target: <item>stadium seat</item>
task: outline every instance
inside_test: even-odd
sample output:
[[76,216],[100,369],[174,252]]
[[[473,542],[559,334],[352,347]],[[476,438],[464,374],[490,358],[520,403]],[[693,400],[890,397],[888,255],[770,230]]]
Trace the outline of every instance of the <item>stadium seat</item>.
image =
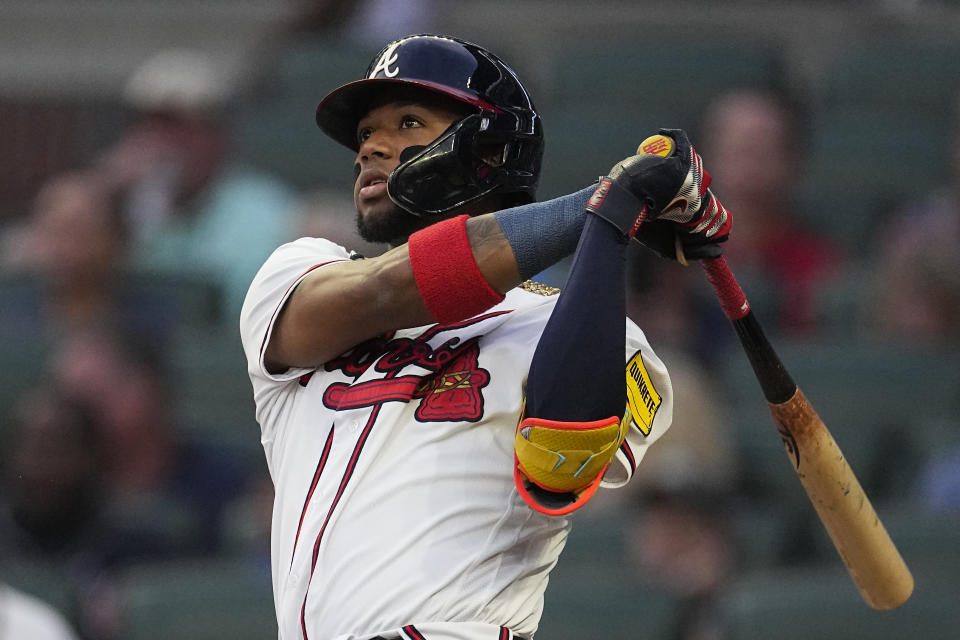
[[257,88],[257,94],[248,99],[239,111],[234,123],[238,152],[250,164],[272,172],[301,188],[330,188],[349,193],[352,186],[353,153],[324,136],[316,126],[314,116],[318,102],[330,90],[342,84],[359,78],[371,58],[370,49],[336,40],[305,39],[288,43],[260,69],[264,85]]
[[259,571],[251,564],[237,560],[198,560],[167,564],[143,565],[129,569],[121,578],[118,585],[120,628],[118,636],[127,640],[168,640],[172,638],[188,638],[192,640],[262,640],[276,637],[277,628],[269,576]]
[[[613,640],[632,640],[640,629],[645,636],[656,638],[669,637],[678,617],[678,605],[674,598],[660,586],[645,581],[626,559],[626,547],[633,523],[625,505],[614,504],[602,509],[595,509],[596,505],[587,505],[583,511],[573,514],[572,529],[557,566],[551,573],[545,597],[545,607],[537,637],[555,640],[575,640],[579,638],[601,638]],[[634,620],[643,627],[634,627]]]
[[813,79],[824,105],[828,106],[857,104],[872,107],[883,105],[899,105],[910,108],[928,109],[948,114],[955,107],[960,87],[960,78],[956,64],[960,51],[956,42],[923,41],[920,37],[907,40],[893,40],[889,39],[861,44],[848,44],[842,49],[831,54],[830,63],[818,66]]
[[635,40],[566,46],[552,58],[553,86],[543,101],[558,105],[566,103],[611,104],[641,108],[646,105],[665,105],[686,116],[696,116],[711,98],[724,89],[745,86],[778,86],[783,80],[783,70],[779,54],[769,46],[754,42],[712,41],[700,39],[687,42],[682,46],[657,46],[656,42],[646,42],[644,46],[638,46]]
[[546,140],[538,198],[542,200],[565,194],[589,186],[621,159],[634,153],[639,143],[669,120],[681,128],[682,123],[672,118],[638,107],[631,108],[630,117],[624,117],[624,107],[617,105],[567,105],[543,114]]
[[220,437],[226,442],[244,442],[251,439],[255,445],[259,441],[252,390],[246,371],[246,363],[238,335],[222,332],[200,331],[180,336],[167,354],[172,397],[174,404],[174,415],[188,437],[194,432]]
[[960,91],[960,77],[956,64],[960,48],[955,42],[886,39],[876,42],[848,44],[831,54],[829,64],[815,65],[811,79],[815,107],[810,128],[812,138],[801,173],[801,211],[816,228],[833,233],[855,256],[871,245],[868,232],[877,226],[876,222],[904,201],[948,182],[951,177],[951,140],[955,132],[955,114]]
[[[702,110],[720,90],[744,86],[775,87],[784,80],[779,56],[767,46],[745,43],[691,41],[682,47],[635,46],[633,41],[620,44],[605,42],[603,46],[585,45],[565,47],[550,59],[550,79],[535,100],[543,118],[546,140],[540,199],[556,196],[588,184],[625,156],[634,153],[639,143],[662,127],[684,129],[696,140]],[[597,71],[619,69],[615,74]]]
[[959,585],[955,566],[947,571],[930,564],[921,564],[911,567],[915,580],[914,593],[906,603],[891,611],[878,611],[870,608],[863,600],[839,559],[835,562],[821,566],[768,569],[746,575],[732,586],[724,600],[724,612],[729,625],[726,640],[755,640],[759,638],[776,638],[780,640],[868,640],[914,638],[935,639],[955,637],[960,620],[960,610],[955,606]]
[[8,584],[49,604],[72,622],[77,622],[80,607],[77,585],[68,580],[62,563],[22,558],[5,558],[0,564],[0,582]]
[[545,606],[537,636],[554,640],[575,640],[587,638],[601,638],[605,640],[632,640],[638,637],[668,638],[676,625],[679,613],[678,602],[661,586],[643,581],[627,564],[621,561],[616,567],[605,566],[601,567],[569,563],[564,564],[563,559],[553,572],[545,596]]
[[40,331],[23,333],[8,331],[8,327],[3,327],[0,331],[0,437],[4,437],[4,442],[9,442],[9,438],[15,406],[19,398],[30,389],[43,382],[48,358],[52,351],[50,341]]
[[946,183],[950,177],[950,155],[949,112],[930,113],[907,108],[859,107],[844,105],[819,111],[814,115],[809,144],[804,156],[798,191],[798,210],[803,221],[833,238],[856,256],[875,244],[873,234],[884,220],[909,199]]

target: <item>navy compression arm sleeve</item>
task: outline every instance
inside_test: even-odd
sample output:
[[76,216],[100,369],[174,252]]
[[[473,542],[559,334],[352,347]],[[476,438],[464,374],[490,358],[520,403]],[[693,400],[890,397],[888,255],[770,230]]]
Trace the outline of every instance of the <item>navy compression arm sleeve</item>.
[[587,219],[563,290],[540,339],[530,368],[526,389],[526,416],[561,421],[591,421],[623,415],[626,403],[625,364],[626,303],[625,276],[627,240],[612,225],[591,214]]
[[593,185],[581,191],[544,202],[536,202],[496,212],[495,216],[510,244],[516,259],[521,279],[526,280],[574,252],[584,226],[586,203],[597,187]]

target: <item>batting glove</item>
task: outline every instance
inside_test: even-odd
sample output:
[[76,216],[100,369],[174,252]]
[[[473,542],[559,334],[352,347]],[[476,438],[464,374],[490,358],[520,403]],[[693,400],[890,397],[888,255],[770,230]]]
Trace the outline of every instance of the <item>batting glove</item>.
[[709,189],[710,177],[684,131],[679,129],[661,129],[658,135],[648,138],[640,147],[637,154],[620,162],[612,168],[609,175],[602,178],[586,209],[610,222],[627,237],[635,238],[661,255],[677,259],[679,250],[692,259],[720,256],[719,244],[728,238],[732,217]]

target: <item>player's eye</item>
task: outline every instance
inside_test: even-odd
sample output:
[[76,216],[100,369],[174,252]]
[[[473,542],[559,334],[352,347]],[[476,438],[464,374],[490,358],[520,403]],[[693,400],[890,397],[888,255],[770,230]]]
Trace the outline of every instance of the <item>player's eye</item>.
[[401,128],[404,129],[411,128],[415,128],[423,125],[422,121],[418,118],[411,115],[406,115],[401,120]]
[[372,133],[372,129],[368,127],[365,127],[358,130],[357,135],[357,139],[358,143],[362,144],[364,142],[369,138]]

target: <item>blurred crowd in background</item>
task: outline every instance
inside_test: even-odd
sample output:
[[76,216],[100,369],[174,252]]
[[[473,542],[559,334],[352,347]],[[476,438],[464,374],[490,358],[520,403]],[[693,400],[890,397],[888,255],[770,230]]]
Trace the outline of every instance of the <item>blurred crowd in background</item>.
[[[884,16],[876,28],[809,66],[799,65],[775,38],[725,29],[683,38],[628,37],[610,19],[585,25],[589,37],[541,34],[526,44],[549,43],[549,54],[535,60],[507,34],[489,41],[451,18],[467,2],[299,2],[253,44],[239,69],[222,69],[202,44],[145,51],[114,95],[100,97],[95,118],[88,101],[0,95],[4,176],[0,201],[0,638],[81,638],[85,640],[276,637],[270,590],[269,537],[272,498],[237,330],[239,309],[251,278],[274,247],[303,235],[324,236],[370,256],[386,249],[354,240],[350,157],[313,125],[313,107],[330,88],[358,76],[383,42],[408,33],[445,31],[489,47],[526,75],[544,121],[547,140],[541,199],[584,187],[660,126],[687,129],[735,223],[724,252],[785,363],[832,431],[917,578],[916,594],[899,612],[878,615],[862,603],[795,477],[745,357],[696,265],[684,268],[632,247],[629,312],[670,367],[677,398],[674,426],[643,462],[631,487],[601,496],[574,517],[574,531],[550,585],[540,639],[626,638],[627,622],[665,640],[782,637],[946,637],[959,621],[955,606],[960,587],[960,105],[960,38],[918,38],[908,16],[927,3],[847,3],[853,15]],[[540,275],[547,284],[563,286],[563,263]],[[23,171],[42,139],[46,161]],[[680,23],[701,5],[690,1],[676,10]]]

